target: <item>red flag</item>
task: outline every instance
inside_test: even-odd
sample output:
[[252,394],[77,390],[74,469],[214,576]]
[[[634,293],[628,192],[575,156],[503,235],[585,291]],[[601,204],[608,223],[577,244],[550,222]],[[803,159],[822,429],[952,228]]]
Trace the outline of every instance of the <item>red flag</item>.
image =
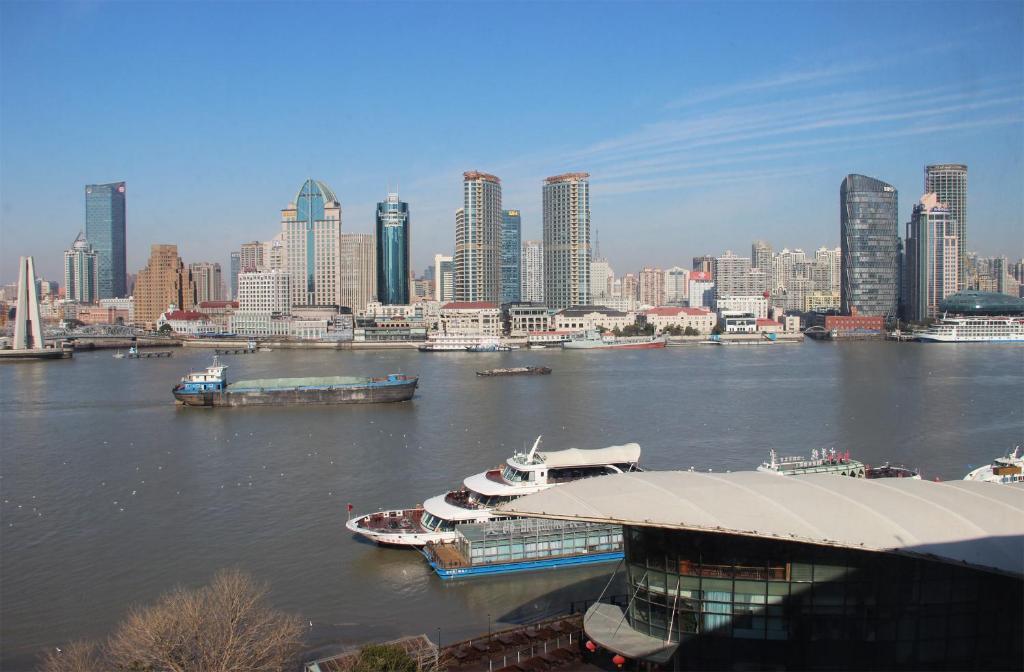
[[350,512],[353,510],[353,505],[350,503],[348,503],[347,506],[347,511]]

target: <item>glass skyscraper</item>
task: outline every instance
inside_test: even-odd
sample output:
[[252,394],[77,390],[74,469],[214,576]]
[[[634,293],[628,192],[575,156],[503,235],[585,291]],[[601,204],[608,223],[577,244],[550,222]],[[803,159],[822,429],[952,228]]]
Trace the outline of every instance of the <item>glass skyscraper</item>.
[[946,204],[950,211],[950,217],[955,221],[954,232],[958,240],[960,253],[958,263],[958,289],[963,288],[966,282],[967,195],[967,166],[962,164],[937,164],[925,166],[924,193],[937,193],[939,202]]
[[840,190],[841,222],[841,309],[844,313],[895,318],[898,304],[898,287],[899,243],[897,219],[898,215],[898,194],[894,187],[877,179],[852,173],[843,180]]
[[521,301],[521,218],[519,210],[504,210],[501,233],[501,304]]
[[386,200],[377,204],[376,219],[376,288],[377,300],[386,305],[409,305],[410,273],[410,241],[409,234],[410,216],[408,204],[399,200],[398,193],[388,193]]
[[86,238],[97,254],[98,262],[98,289],[99,299],[122,297],[127,296],[126,279],[126,244],[125,182],[85,185]]

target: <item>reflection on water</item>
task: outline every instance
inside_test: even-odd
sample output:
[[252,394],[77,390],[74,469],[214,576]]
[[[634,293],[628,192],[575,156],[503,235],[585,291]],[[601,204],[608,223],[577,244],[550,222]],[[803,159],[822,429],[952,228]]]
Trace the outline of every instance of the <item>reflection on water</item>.
[[[744,348],[687,348],[632,352],[528,351],[476,355],[405,352],[349,353],[282,351],[227,359],[231,378],[403,372],[421,376],[421,387],[413,403],[369,406],[185,409],[173,406],[169,390],[184,371],[206,365],[209,353],[182,349],[171,360],[113,360],[108,352],[80,353],[73,360],[0,366],[0,513],[2,556],[0,621],[4,669],[32,666],[37,650],[69,639],[105,634],[131,603],[148,601],[177,583],[200,584],[221,567],[239,566],[270,582],[274,602],[314,622],[312,639],[356,641],[441,629],[447,642],[485,630],[488,619],[521,619],[599,594],[611,565],[442,583],[415,552],[380,548],[353,540],[343,528],[346,502],[358,511],[416,504],[501,461],[543,433],[545,448],[594,447],[638,441],[646,468],[751,469],[774,447],[785,455],[833,445],[872,465],[888,460],[921,467],[926,477],[956,478],[1023,440],[1019,384],[1024,368],[1024,350],[1006,346],[926,346],[882,343],[806,344]],[[528,364],[552,366],[552,376],[487,379],[473,375],[477,369]]]

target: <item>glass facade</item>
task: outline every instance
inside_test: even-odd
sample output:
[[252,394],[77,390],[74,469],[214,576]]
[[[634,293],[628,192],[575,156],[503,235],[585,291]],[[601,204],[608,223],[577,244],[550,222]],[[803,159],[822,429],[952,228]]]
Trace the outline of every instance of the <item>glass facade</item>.
[[115,183],[86,185],[85,193],[86,238],[97,253],[98,265],[98,286],[99,298],[114,298],[127,296],[126,255],[125,181]]
[[626,526],[624,532],[629,601],[626,620],[633,630],[679,646],[668,669],[762,668],[785,669],[1020,669],[1022,658],[1022,605],[1024,601],[1024,580],[1014,577],[919,558],[735,535]]
[[377,203],[376,220],[376,299],[385,305],[406,305],[410,303],[410,256],[409,233],[410,217],[408,204],[399,200],[398,194],[388,194],[386,201]]
[[998,293],[971,291],[963,291],[947,297],[940,304],[940,311],[964,315],[1024,315],[1024,298],[1018,298]]
[[521,301],[521,216],[519,210],[504,210],[501,234],[501,303],[506,304]]
[[840,188],[841,224],[841,309],[844,314],[850,314],[854,311],[861,315],[894,318],[897,311],[899,290],[897,285],[899,272],[898,196],[896,189],[885,182],[861,175],[847,175]]
[[[962,164],[936,164],[925,167],[924,189],[925,193],[933,192],[938,194],[939,200],[949,206],[956,236],[959,242],[960,251],[966,251],[967,221],[967,166]],[[959,284],[957,288],[963,287],[966,280],[966,255],[962,253],[958,263],[959,272],[958,277]]]

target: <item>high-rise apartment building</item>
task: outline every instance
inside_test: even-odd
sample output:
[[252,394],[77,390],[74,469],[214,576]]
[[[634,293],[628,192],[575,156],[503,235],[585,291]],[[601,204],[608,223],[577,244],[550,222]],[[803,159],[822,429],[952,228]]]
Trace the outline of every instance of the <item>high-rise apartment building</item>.
[[620,287],[621,298],[629,302],[635,302],[639,300],[639,295],[640,285],[638,276],[633,273],[625,273],[621,279],[621,289]]
[[501,304],[520,302],[521,294],[521,270],[522,262],[521,219],[520,210],[504,210],[501,231]]
[[265,251],[265,247],[263,243],[259,241],[251,241],[241,245],[239,255],[241,272],[251,272],[264,269]]
[[410,215],[408,203],[401,201],[397,193],[389,193],[385,200],[377,204],[375,227],[376,235],[376,299],[384,305],[408,305],[410,301]]
[[377,256],[375,249],[373,234],[350,233],[341,233],[339,245],[340,287],[340,305],[348,307],[354,312],[364,311],[369,302],[378,300],[375,293],[378,282],[378,275],[376,270]]
[[230,273],[231,297],[233,300],[237,300],[239,295],[238,280],[239,274],[241,271],[241,267],[240,252],[236,251],[232,251],[230,254]]
[[261,243],[263,248],[262,257],[262,270],[281,270],[285,269],[286,263],[286,258],[283,233],[279,233],[269,240]]
[[898,195],[896,189],[883,181],[862,175],[850,174],[843,181],[840,188],[841,232],[841,311],[847,314],[856,313],[867,316],[895,317],[898,301]]
[[134,297],[134,319],[137,324],[153,330],[159,317],[172,306],[182,310],[192,310],[196,302],[196,292],[190,269],[186,267],[178,255],[177,246],[172,244],[154,244],[146,267],[139,271],[137,276]]
[[707,273],[713,277],[714,273],[714,268],[715,258],[709,255],[692,257],[692,271]]
[[747,257],[741,257],[727,250],[724,255],[717,257],[714,262],[716,293],[718,297],[737,296],[745,296],[759,293],[756,288],[752,286],[751,267],[751,259]]
[[476,171],[464,172],[464,205],[456,213],[455,280],[455,302],[478,301],[497,303],[501,300],[500,265],[500,251],[502,216],[501,187],[500,179],[493,175]]
[[757,268],[763,271],[767,274],[771,274],[773,267],[773,250],[772,245],[762,240],[757,240],[752,243],[751,250],[751,263],[753,268]]
[[454,300],[454,262],[452,257],[440,254],[435,254],[434,259],[434,300],[440,302],[450,302]]
[[926,193],[914,207],[911,220],[907,225],[906,250],[906,274],[903,280],[907,285],[907,318],[917,321],[938,316],[940,301],[957,291],[960,270],[958,241],[956,235],[957,226],[948,206],[940,202],[937,193]]
[[521,300],[525,302],[545,303],[544,286],[544,246],[542,241],[536,240],[527,240],[522,243],[522,267],[521,290]]
[[309,179],[302,185],[293,202],[282,211],[282,230],[286,255],[286,269],[289,274],[293,308],[297,306],[331,306],[340,304],[339,290],[340,286],[339,247],[342,224],[342,212],[340,203],[332,190],[322,182]]
[[664,302],[666,305],[679,306],[685,306],[689,296],[689,283],[690,271],[678,266],[674,266],[664,271]]
[[592,295],[591,300],[594,304],[601,305],[601,301],[613,297],[615,274],[608,261],[609,260],[596,258],[591,261],[591,289]]
[[220,264],[215,262],[196,262],[189,265],[193,280],[196,287],[196,304],[208,301],[223,301],[223,292],[222,273]]
[[577,305],[586,305],[590,303],[590,266],[591,258],[590,235],[591,216],[589,198],[589,173],[567,173],[546,178],[543,187],[544,292],[546,305],[551,308],[561,309]]
[[[939,202],[947,205],[950,211],[950,216],[955,222],[955,234],[959,243],[959,250],[963,251],[967,250],[967,189],[968,167],[962,164],[935,164],[926,166],[924,170],[924,193],[936,193]],[[964,255],[960,254],[958,277],[958,290],[966,287],[967,273]]]
[[664,271],[659,268],[645,267],[640,271],[638,279],[639,284],[638,291],[638,299],[640,304],[655,307],[663,305],[665,292],[664,283]]
[[80,233],[72,245],[64,254],[64,277],[65,299],[84,304],[90,304],[98,302],[99,268],[98,255],[86,238],[84,233]]
[[696,271],[690,272],[689,289],[689,293],[688,306],[696,308],[704,307],[707,308],[713,308],[716,302],[715,291],[715,287],[712,276],[710,272]]
[[126,280],[126,233],[125,182],[85,185],[85,236],[97,254],[99,266],[99,298],[123,297],[127,295]]

